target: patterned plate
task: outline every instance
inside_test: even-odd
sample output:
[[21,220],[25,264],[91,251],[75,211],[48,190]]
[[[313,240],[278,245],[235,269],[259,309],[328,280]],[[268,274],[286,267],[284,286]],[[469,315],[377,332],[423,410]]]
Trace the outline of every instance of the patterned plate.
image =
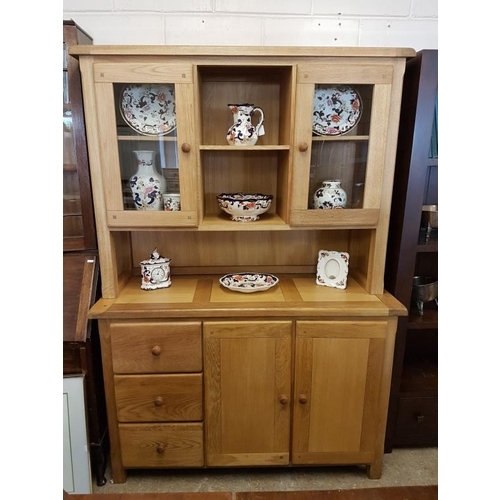
[[345,134],[351,130],[358,122],[361,116],[362,110],[362,104],[361,97],[355,89],[346,85],[317,85],[314,97],[313,124],[313,133],[317,135],[326,136],[333,136]]
[[261,273],[239,273],[234,274],[227,274],[220,278],[219,281],[222,286],[231,290],[245,293],[249,293],[268,290],[279,282],[279,279],[275,276],[271,274]]
[[174,84],[132,84],[127,86],[122,90],[120,98],[121,110],[122,117],[129,126],[141,134],[151,136],[163,136],[173,131],[176,127],[175,103],[174,88]]

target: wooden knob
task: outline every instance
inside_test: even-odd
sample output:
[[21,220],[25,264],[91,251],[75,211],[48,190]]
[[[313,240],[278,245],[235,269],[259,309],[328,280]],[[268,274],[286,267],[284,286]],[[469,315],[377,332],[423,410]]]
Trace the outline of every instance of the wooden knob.
[[300,152],[304,152],[308,150],[308,144],[305,142],[301,142],[298,147]]
[[161,352],[161,347],[159,346],[154,346],[152,349],[152,354],[155,356],[159,356]]
[[186,143],[183,143],[181,146],[181,150],[185,153],[186,153],[190,152],[191,148],[190,144]]
[[288,399],[285,395],[281,395],[279,399],[279,401],[282,405],[286,405],[288,403]]
[[162,454],[165,452],[165,448],[162,444],[158,445],[156,449],[157,453]]
[[302,393],[299,397],[299,403],[302,404],[306,404],[308,400],[307,397],[303,394]]
[[159,397],[156,397],[154,401],[154,405],[158,407],[163,405],[163,400],[161,396],[157,396]]

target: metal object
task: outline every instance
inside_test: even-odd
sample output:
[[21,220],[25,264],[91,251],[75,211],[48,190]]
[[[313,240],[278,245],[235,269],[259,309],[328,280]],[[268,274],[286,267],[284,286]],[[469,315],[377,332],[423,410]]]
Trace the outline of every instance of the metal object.
[[438,304],[438,280],[432,277],[418,276],[413,276],[412,299],[416,303],[420,317],[423,316],[423,306],[425,302],[435,301],[436,305]]

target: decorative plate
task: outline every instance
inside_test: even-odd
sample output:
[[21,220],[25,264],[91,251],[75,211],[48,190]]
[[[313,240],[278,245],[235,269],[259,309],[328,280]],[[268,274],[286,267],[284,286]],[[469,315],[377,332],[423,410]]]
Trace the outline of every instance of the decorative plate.
[[362,102],[359,93],[352,87],[345,85],[317,85],[315,90],[313,110],[313,133],[317,135],[328,136],[342,135],[350,131],[358,122],[361,116],[362,110]]
[[173,131],[176,127],[175,103],[174,88],[174,84],[132,84],[127,86],[122,90],[120,98],[120,108],[122,116],[126,123],[133,129],[143,135],[154,136],[163,136]]
[[349,259],[349,253],[343,252],[320,250],[318,254],[317,272],[316,279],[316,284],[334,288],[345,289],[347,284],[348,267]]
[[239,273],[234,274],[227,274],[220,278],[219,281],[222,286],[231,290],[245,293],[249,293],[267,290],[276,285],[280,281],[277,277],[271,274],[261,273]]

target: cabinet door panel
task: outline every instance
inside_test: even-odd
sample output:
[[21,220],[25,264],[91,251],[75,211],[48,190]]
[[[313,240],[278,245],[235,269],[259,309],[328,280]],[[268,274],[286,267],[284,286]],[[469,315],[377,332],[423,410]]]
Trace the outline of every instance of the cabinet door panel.
[[292,463],[349,463],[354,460],[372,462],[377,441],[377,422],[381,406],[380,399],[385,347],[385,333],[387,329],[387,321],[354,321],[316,322],[298,321],[297,326],[297,340],[295,374],[293,444]]
[[287,464],[289,460],[290,393],[291,367],[291,322],[252,322],[248,323],[228,322],[208,322],[204,324],[205,346],[205,392],[207,465],[256,465]]

